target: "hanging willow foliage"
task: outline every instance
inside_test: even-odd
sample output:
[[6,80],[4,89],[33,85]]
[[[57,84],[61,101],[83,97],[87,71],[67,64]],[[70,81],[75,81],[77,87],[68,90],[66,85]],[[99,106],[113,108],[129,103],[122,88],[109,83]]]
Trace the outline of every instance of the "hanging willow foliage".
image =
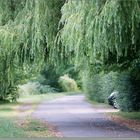
[[84,0],[67,0],[62,9],[62,17],[60,23],[63,27],[58,35],[57,39],[63,46],[61,58],[62,60],[64,55],[70,57],[75,60],[75,65],[77,66],[85,64],[85,61],[91,67],[95,67],[96,64],[103,64],[108,63],[108,60],[113,57],[112,61],[116,63],[123,63],[124,59],[128,59],[132,53],[132,57],[136,56],[136,53],[138,53],[140,42],[139,44],[140,24],[140,4],[138,0],[128,1],[130,0],[88,0],[90,1]]
[[14,89],[18,83],[21,79],[20,78],[27,74],[31,76],[35,72],[39,71],[43,64],[45,57],[50,56],[48,51],[50,47],[51,48],[53,44],[54,36],[56,33],[59,20],[60,16],[60,9],[64,1],[62,0],[24,0],[0,0],[0,63],[0,99],[4,99],[11,95],[15,96]]

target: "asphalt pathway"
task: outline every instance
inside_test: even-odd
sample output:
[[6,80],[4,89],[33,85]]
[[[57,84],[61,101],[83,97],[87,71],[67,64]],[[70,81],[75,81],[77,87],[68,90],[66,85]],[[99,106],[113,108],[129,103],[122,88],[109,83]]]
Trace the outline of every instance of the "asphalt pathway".
[[109,137],[134,138],[140,138],[140,132],[135,131],[109,120],[105,114],[107,112],[111,112],[118,111],[112,108],[108,108],[102,105],[95,105],[95,106],[88,103],[85,99],[84,95],[71,95],[73,96],[68,96],[57,99],[48,103],[49,102],[44,102],[40,104],[35,112],[33,113],[33,117],[46,121],[55,126],[59,132],[61,132],[64,137]]

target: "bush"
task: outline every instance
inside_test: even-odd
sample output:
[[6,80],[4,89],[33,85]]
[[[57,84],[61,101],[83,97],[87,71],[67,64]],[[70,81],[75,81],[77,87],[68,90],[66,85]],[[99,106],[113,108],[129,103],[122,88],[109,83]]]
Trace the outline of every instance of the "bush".
[[46,66],[45,66],[41,72],[39,73],[42,75],[38,76],[37,80],[41,82],[41,84],[47,85],[51,85],[49,86],[59,89],[60,92],[62,90],[58,81],[59,81],[59,77],[63,75],[67,74],[72,78],[74,78],[79,87],[81,83],[80,82],[79,71],[75,69],[76,68],[72,65],[68,65],[60,64],[59,67],[54,66],[50,64]]
[[58,80],[60,76],[59,72],[58,74],[55,67],[54,69],[54,66],[50,65],[46,66],[41,72],[41,74],[40,78],[42,75],[43,81],[42,79],[41,84],[47,85],[51,85],[50,86],[55,88],[59,88]]
[[19,91],[18,91],[20,95],[24,95],[37,94],[37,88],[39,85],[39,83],[37,82],[28,82],[28,83],[21,85],[19,85]]
[[62,76],[60,77],[58,82],[63,91],[67,92],[74,91],[78,91],[78,87],[77,84],[74,79],[71,78],[67,75]]
[[116,82],[118,75],[118,73],[116,72],[111,72],[106,74],[105,74],[101,76],[101,92],[100,90],[102,97],[103,95],[103,100],[104,98],[103,102],[107,102],[107,99],[110,94],[115,90],[116,90]]
[[101,86],[100,81],[101,83],[100,79],[101,81],[100,75],[96,75],[93,77],[89,77],[87,74],[86,81],[85,80],[84,84],[85,82],[84,87],[85,90],[88,94],[89,99],[100,102],[103,102],[103,96],[101,94]]
[[86,76],[83,81],[84,85],[83,84],[84,89],[88,94],[89,99],[94,100],[100,102],[107,102],[107,98],[115,88],[115,84],[117,76],[117,73],[115,72],[111,72],[107,74],[97,74],[93,76],[87,75]]
[[139,78],[133,75],[129,72],[125,72],[119,73],[115,72],[111,72],[107,74],[97,74],[93,76],[87,75],[85,75],[83,82],[84,82],[83,85],[84,89],[88,94],[89,99],[100,102],[107,102],[107,99],[110,94],[115,90],[117,90],[119,94],[117,100],[118,103],[121,110],[124,111],[139,111],[140,109],[140,80],[137,79]]
[[18,91],[20,95],[25,95],[38,94],[53,93],[57,91],[56,89],[51,87],[52,86],[47,85],[43,85],[38,82],[28,82],[28,83],[23,85],[19,85],[19,91]]
[[119,91],[118,102],[121,110],[124,111],[136,111],[140,110],[140,90],[139,92],[140,86],[140,82],[136,80],[137,79],[130,74],[132,73],[124,72],[120,74],[117,81],[117,90]]
[[52,87],[49,85],[40,85],[38,88],[38,90],[40,94],[49,93],[53,93],[57,92],[57,89]]

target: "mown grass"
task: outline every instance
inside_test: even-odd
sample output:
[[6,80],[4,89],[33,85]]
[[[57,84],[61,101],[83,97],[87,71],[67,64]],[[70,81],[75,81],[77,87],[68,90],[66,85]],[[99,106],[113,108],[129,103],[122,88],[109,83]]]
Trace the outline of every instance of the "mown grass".
[[[40,102],[44,101],[44,100],[49,102],[50,101],[57,98],[62,97],[66,95],[65,93],[50,93],[50,94],[32,95],[24,96],[20,98],[19,98],[17,103],[6,103],[0,104],[0,137],[5,137],[9,138],[14,137],[31,137],[33,132],[34,135],[33,136],[36,137],[41,137],[43,132],[47,135],[50,136],[50,134],[48,131],[46,126],[43,126],[41,122],[33,119],[30,119],[30,120],[26,127],[21,127],[21,126],[18,120],[19,119],[19,115],[23,112],[20,112],[20,108],[21,108],[27,104],[29,104],[30,107],[26,110],[24,110],[24,114],[28,113],[28,117],[30,117],[31,113],[33,112]],[[25,118],[23,119],[26,121],[29,119]],[[41,133],[36,133],[39,132],[42,131]],[[23,123],[24,125],[24,122]],[[28,133],[29,132],[31,133]]]
[[135,120],[139,120],[140,122],[140,112],[117,112],[112,114],[119,116],[120,116],[124,118]]
[[10,119],[0,118],[0,137],[5,137],[9,138],[16,137],[25,137],[25,133],[24,130],[16,125],[15,120]]

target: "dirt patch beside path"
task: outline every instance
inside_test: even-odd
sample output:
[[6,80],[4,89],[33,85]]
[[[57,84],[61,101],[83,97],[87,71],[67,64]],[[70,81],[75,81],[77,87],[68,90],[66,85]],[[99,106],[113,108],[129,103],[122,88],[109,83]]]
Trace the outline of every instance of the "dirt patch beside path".
[[18,126],[22,128],[25,132],[28,138],[29,137],[62,137],[61,133],[57,132],[56,128],[52,125],[51,125],[46,121],[37,120],[33,118],[29,118],[31,119],[18,120],[17,122]]

